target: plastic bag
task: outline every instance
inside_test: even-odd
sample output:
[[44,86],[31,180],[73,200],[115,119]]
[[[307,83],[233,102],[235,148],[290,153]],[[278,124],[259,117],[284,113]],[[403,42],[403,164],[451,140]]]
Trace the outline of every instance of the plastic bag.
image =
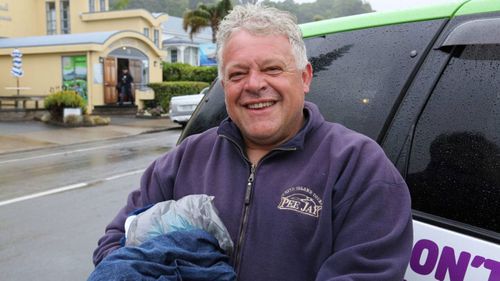
[[187,231],[198,228],[204,230],[214,236],[218,241],[220,248],[230,255],[233,249],[233,243],[225,226],[220,219],[213,203],[214,197],[202,194],[188,195],[176,201],[171,200],[158,203],[145,211],[137,215],[129,217],[125,223],[126,237],[125,246],[136,246],[141,244],[151,238],[174,231]]

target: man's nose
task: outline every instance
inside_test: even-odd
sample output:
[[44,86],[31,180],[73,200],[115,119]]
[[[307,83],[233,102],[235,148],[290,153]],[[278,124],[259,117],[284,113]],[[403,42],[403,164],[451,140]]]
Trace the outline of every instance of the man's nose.
[[251,91],[258,91],[263,90],[265,89],[267,84],[265,80],[264,74],[259,71],[253,70],[251,70],[248,75],[247,83],[245,85],[246,90]]

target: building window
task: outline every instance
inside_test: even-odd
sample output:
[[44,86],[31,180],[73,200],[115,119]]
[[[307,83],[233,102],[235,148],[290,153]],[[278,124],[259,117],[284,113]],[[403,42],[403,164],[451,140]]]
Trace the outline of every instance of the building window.
[[159,47],[159,30],[155,29],[154,32],[154,42],[155,46]]
[[173,63],[177,62],[177,51],[176,49],[172,49],[171,52],[170,58],[170,62]]
[[103,0],[100,0],[100,11],[102,12],[106,11],[106,6],[105,2],[107,1]]
[[48,35],[52,35],[57,33],[56,20],[56,15],[55,2],[46,2],[46,15],[47,33]]
[[89,0],[89,12],[95,12],[95,0]]
[[64,34],[69,34],[71,33],[70,26],[70,4],[69,0],[62,0],[60,1],[61,13],[61,33]]
[[149,33],[149,28],[144,28],[143,33],[145,36],[149,38],[150,34]]

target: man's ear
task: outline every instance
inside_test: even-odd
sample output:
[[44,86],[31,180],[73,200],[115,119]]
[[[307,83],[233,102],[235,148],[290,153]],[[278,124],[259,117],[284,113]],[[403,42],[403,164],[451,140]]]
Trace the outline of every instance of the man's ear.
[[312,79],[313,72],[312,67],[312,66],[309,62],[304,69],[301,74],[302,78],[303,86],[303,90],[306,95],[310,90],[310,86]]

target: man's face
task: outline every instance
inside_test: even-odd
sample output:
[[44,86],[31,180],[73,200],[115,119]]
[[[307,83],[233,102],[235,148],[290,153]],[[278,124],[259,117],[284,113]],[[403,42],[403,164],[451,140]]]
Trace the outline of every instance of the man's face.
[[298,70],[296,64],[288,38],[274,35],[266,36],[255,36],[244,30],[240,30],[232,34],[223,51],[223,85],[225,93],[225,101],[227,110],[230,117],[240,129],[246,142],[247,146],[268,149],[278,146],[292,137],[301,129],[304,120],[303,111],[305,93],[309,92],[309,87],[312,75],[312,69],[309,63],[304,70]]

